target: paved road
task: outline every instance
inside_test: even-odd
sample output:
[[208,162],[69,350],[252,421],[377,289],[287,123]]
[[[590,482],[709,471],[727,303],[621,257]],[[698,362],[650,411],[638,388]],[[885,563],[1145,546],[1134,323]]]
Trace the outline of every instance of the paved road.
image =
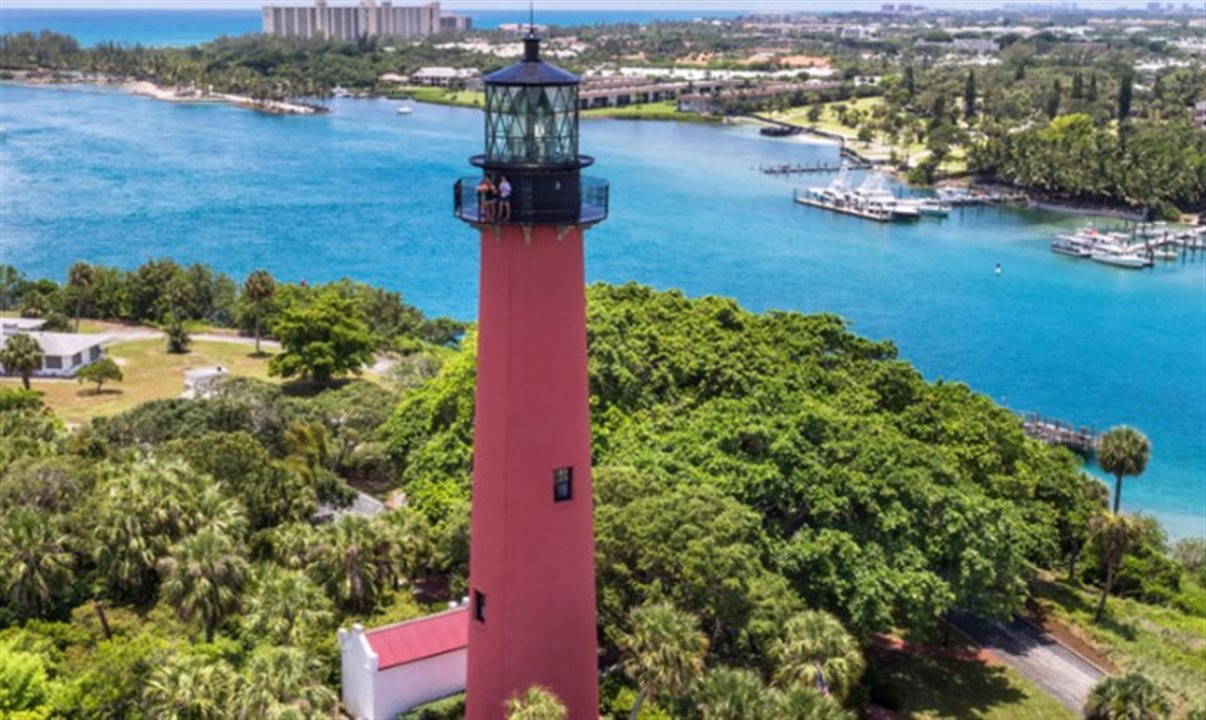
[[954,613],[949,620],[977,643],[1070,709],[1079,714],[1093,685],[1103,676],[1102,672],[1075,653],[1058,643],[1053,637],[1029,624],[1017,619],[1008,623],[987,621],[965,613]]

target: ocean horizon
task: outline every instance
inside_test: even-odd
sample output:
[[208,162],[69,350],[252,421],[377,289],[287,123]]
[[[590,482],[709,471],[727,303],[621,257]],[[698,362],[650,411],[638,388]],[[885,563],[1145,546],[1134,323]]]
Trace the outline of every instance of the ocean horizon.
[[[211,41],[222,36],[236,36],[259,33],[261,29],[261,14],[257,9],[205,10],[179,9],[132,10],[128,9],[63,9],[7,8],[0,6],[0,33],[37,32],[48,30],[74,36],[83,46],[93,46],[102,42],[159,46],[188,46]],[[572,26],[624,23],[645,24],[660,20],[688,21],[697,18],[736,17],[741,11],[681,10],[541,10],[537,16],[537,22],[545,25]],[[475,29],[494,29],[503,24],[528,21],[527,11],[522,10],[465,9],[454,12],[472,17]]]

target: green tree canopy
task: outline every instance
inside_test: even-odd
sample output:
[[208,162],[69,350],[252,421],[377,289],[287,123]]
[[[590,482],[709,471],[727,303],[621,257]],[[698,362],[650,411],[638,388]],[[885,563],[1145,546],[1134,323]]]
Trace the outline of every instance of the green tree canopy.
[[17,333],[4,338],[4,344],[0,351],[0,364],[5,372],[19,375],[26,390],[30,389],[31,385],[30,380],[32,374],[41,369],[43,362],[43,351],[39,343],[31,336],[25,333]]
[[364,365],[371,364],[374,340],[353,303],[333,292],[326,292],[304,306],[288,308],[275,323],[275,333],[281,341],[283,352],[272,359],[269,366],[270,374],[284,378],[301,377],[325,383],[336,377],[349,373],[360,374]]
[[1119,513],[1123,477],[1141,475],[1145,470],[1151,454],[1151,444],[1142,433],[1132,428],[1123,426],[1111,429],[1101,437],[1097,458],[1101,469],[1114,476],[1116,481],[1113,503],[1113,513]]
[[119,382],[124,379],[124,375],[119,365],[112,358],[104,357],[76,372],[76,378],[80,383],[87,382],[96,383],[96,393],[99,394],[105,382]]
[[512,697],[507,700],[505,708],[506,720],[565,720],[568,711],[559,698],[549,690],[538,686],[529,687],[524,693]]
[[171,554],[158,563],[162,576],[161,597],[175,608],[183,621],[200,620],[204,628],[207,642],[212,642],[218,627],[225,618],[239,606],[241,591],[249,572],[248,564],[239,547],[227,534],[214,527],[208,527],[184,539],[171,549]]
[[1167,697],[1161,689],[1144,676],[1137,673],[1132,672],[1121,676],[1106,676],[1093,687],[1084,709],[1084,716],[1088,720],[1162,720],[1170,715],[1172,709]]
[[704,660],[708,646],[707,638],[698,629],[698,620],[690,614],[678,610],[671,603],[662,602],[634,607],[629,618],[629,631],[619,637],[618,642],[625,674],[639,686],[640,690],[629,719],[636,720],[645,699],[652,693],[664,693],[672,697],[682,696],[702,673]]

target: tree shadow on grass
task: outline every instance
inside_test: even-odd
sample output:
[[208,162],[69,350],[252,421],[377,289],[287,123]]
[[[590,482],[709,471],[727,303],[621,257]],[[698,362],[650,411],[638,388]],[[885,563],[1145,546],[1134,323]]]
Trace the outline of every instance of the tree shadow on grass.
[[983,663],[922,656],[883,648],[875,648],[868,654],[869,664],[865,682],[870,691],[872,701],[888,709],[905,714],[957,718],[981,718],[992,710],[1024,701],[1027,696],[1010,682],[1005,668]]
[[285,383],[281,386],[283,394],[292,397],[303,398],[311,398],[329,390],[337,390],[357,380],[357,378],[339,378],[324,383],[306,379],[293,380]]
[[107,396],[119,396],[124,395],[124,390],[117,388],[105,388],[98,390],[95,388],[81,388],[77,393],[77,397],[84,398],[95,398]]
[[[1048,600],[1072,612],[1078,612],[1092,615],[1097,607],[1095,597],[1100,591],[1090,587],[1083,592],[1078,592],[1059,583],[1035,579],[1030,582],[1032,591],[1038,598]],[[1129,641],[1137,640],[1136,630],[1133,624],[1120,621],[1113,616],[1111,605],[1120,599],[1115,596],[1111,596],[1102,620],[1095,625]]]

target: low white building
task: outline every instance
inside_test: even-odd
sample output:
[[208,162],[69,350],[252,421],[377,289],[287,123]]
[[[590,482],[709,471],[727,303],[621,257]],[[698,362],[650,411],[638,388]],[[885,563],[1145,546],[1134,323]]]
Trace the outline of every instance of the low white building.
[[[79,370],[103,357],[102,343],[108,338],[103,334],[65,333],[39,331],[45,321],[28,318],[4,318],[0,323],[0,348],[4,347],[11,336],[25,334],[33,338],[43,351],[43,363],[41,368],[32,374],[36,377],[72,378]],[[1,367],[0,372],[7,372]]]
[[357,623],[350,630],[340,629],[342,699],[347,712],[359,720],[391,719],[419,705],[461,692],[465,689],[467,672],[467,647],[469,620],[467,607],[458,607],[446,612],[367,631]]
[[210,397],[214,392],[222,380],[230,376],[230,370],[222,366],[214,366],[185,371],[185,391],[182,397],[193,399]]
[[481,74],[478,70],[470,68],[434,67],[422,67],[410,76],[411,82],[417,85],[450,88],[461,88],[469,84]]

